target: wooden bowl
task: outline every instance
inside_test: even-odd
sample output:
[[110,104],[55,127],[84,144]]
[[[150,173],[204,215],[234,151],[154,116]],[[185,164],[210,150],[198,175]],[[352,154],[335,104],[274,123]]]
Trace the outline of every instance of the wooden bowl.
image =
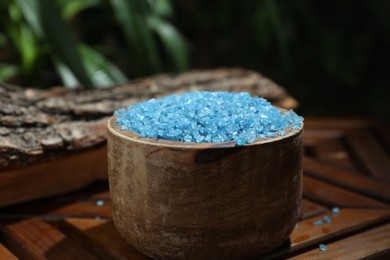
[[129,131],[121,131],[115,124],[116,118],[112,117],[108,123],[108,170],[114,222],[121,235],[135,248],[146,255],[160,259],[225,259],[254,257],[270,251],[278,247],[287,239],[299,217],[302,191],[302,145],[303,129],[286,131],[286,135],[274,138],[258,139],[252,144],[236,147],[234,142],[216,143],[190,143],[142,138]]

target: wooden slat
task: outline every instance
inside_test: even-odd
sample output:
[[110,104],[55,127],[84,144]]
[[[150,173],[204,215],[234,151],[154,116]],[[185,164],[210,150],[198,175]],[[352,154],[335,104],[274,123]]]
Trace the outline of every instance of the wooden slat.
[[347,207],[372,208],[389,208],[389,205],[370,198],[364,196],[354,192],[346,190],[336,186],[329,183],[324,182],[318,179],[304,175],[303,180],[303,194],[305,197],[330,207],[336,206]]
[[133,248],[120,236],[112,221],[104,220],[81,219],[73,218],[71,219],[67,219],[61,222],[61,230],[74,240],[78,242],[82,246],[89,249],[100,259],[150,259]]
[[342,142],[340,138],[328,138],[320,142],[318,142],[313,146],[313,150],[317,158],[323,161],[331,162],[339,165],[351,170],[357,170],[345,146]]
[[30,200],[60,194],[86,186],[94,181],[98,179],[103,179],[107,178],[107,154],[106,147],[104,146],[99,148],[68,157],[31,166],[4,172],[0,172],[0,207]]
[[359,193],[361,193],[371,197],[386,201],[390,203],[390,184],[385,182],[381,182],[364,175],[358,175],[348,171],[328,164],[305,156],[304,161],[304,172],[309,175],[326,180]]
[[348,133],[346,139],[348,143],[351,148],[350,150],[355,154],[356,158],[371,175],[383,180],[390,181],[390,157],[384,148],[372,134],[368,131],[359,130],[355,130]]
[[[327,212],[318,216],[304,220],[300,222],[298,227],[294,229],[290,236],[291,245],[284,246],[264,257],[266,259],[281,259],[288,255],[308,247],[322,243],[324,243],[328,240],[343,236],[374,224],[383,222],[390,218],[390,210],[360,209],[342,209],[339,215],[335,216],[330,212]],[[333,219],[331,223],[325,223],[320,226],[315,226],[314,221],[323,219],[324,216],[329,216]]]
[[321,251],[317,248],[311,250],[290,259],[361,259],[367,257],[371,259],[379,257],[384,257],[384,255],[390,256],[390,224],[387,224],[344,239],[326,245],[327,247],[326,251]]
[[375,120],[364,118],[354,118],[356,119],[350,118],[308,118],[310,119],[305,119],[305,129],[312,130],[316,129],[325,130],[349,130],[354,129],[365,128],[374,124]]
[[326,212],[326,208],[318,204],[313,202],[306,199],[302,199],[302,206],[300,219],[304,219],[309,218],[322,213]]
[[0,259],[3,260],[17,260],[18,258],[7,249],[4,245],[0,243]]
[[0,237],[2,242],[18,257],[24,259],[96,259],[95,257],[72,241],[66,238],[66,236],[54,227],[47,223],[37,218],[27,219],[12,223],[6,224],[2,223],[0,226]]
[[41,217],[48,219],[62,219],[70,217],[87,217],[91,218],[102,217],[107,218],[111,217],[111,208],[109,200],[90,200],[86,201],[66,202],[61,202],[49,200],[42,202],[30,203],[22,207],[13,206],[7,209],[0,213],[0,217],[12,218]]

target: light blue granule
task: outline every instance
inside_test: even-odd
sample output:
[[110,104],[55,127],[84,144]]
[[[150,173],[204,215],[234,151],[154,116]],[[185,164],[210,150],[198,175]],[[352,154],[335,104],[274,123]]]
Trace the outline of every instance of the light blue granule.
[[331,210],[333,215],[338,215],[340,213],[340,209],[337,207],[333,207]]
[[103,206],[105,202],[103,201],[105,200],[98,200],[97,202],[96,200],[96,205],[100,207],[101,206]]
[[328,216],[324,216],[323,220],[324,220],[325,223],[331,223],[332,221],[332,219]]
[[188,142],[212,142],[216,143],[228,141],[234,141],[239,145],[253,143],[256,138],[283,136],[286,134],[285,130],[289,127],[294,130],[300,129],[303,124],[303,118],[291,110],[283,113],[263,98],[251,97],[249,93],[209,92],[192,92],[181,95],[172,95],[157,99],[152,99],[115,111],[114,115],[117,117],[116,124],[122,131],[129,130],[138,134],[142,137]]
[[326,245],[322,244],[320,244],[319,247],[320,251],[326,251],[327,247]]
[[313,224],[316,226],[320,226],[324,223],[323,222],[322,220],[316,220],[316,222],[315,220]]

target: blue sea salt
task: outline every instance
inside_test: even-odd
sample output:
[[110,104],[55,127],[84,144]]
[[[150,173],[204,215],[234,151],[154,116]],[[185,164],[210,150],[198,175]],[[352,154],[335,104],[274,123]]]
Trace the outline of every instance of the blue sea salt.
[[332,221],[332,219],[328,216],[324,216],[323,220],[324,220],[325,223],[331,223]]
[[315,220],[313,224],[316,226],[320,226],[324,223],[323,222],[322,220],[316,220],[316,222]]
[[320,251],[326,251],[327,247],[326,245],[322,244],[320,244],[319,247]]
[[152,99],[115,111],[114,115],[117,117],[116,124],[123,131],[129,130],[138,134],[143,138],[153,138],[187,142],[212,142],[216,143],[228,141],[235,141],[237,145],[252,143],[257,138],[284,136],[288,128],[299,130],[303,124],[303,118],[291,110],[283,113],[263,98],[251,97],[249,93],[210,92],[204,91],[186,93],[182,95],[172,95],[157,99]]
[[96,200],[96,205],[100,207],[101,206],[103,206],[105,202],[103,201],[105,200],[98,200],[97,202]]
[[333,207],[331,210],[332,214],[334,215],[338,215],[340,213],[340,209],[337,207]]

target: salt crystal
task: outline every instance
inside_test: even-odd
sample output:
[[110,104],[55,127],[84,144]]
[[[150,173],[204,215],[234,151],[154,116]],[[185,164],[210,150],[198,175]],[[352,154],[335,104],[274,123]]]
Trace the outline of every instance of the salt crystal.
[[326,245],[322,244],[320,244],[319,247],[320,251],[326,251],[327,247]]
[[340,209],[337,207],[333,207],[331,210],[333,215],[338,215],[340,213]]
[[249,93],[210,92],[204,91],[167,96],[159,99],[153,99],[117,110],[114,114],[117,118],[115,123],[123,131],[131,130],[143,137],[189,142],[217,142],[236,141],[237,145],[243,145],[254,142],[256,138],[272,138],[285,135],[288,128],[298,130],[302,127],[303,118],[290,110],[284,113],[270,104],[267,100],[257,97],[251,97]]
[[324,216],[323,220],[324,220],[325,223],[331,223],[332,221],[332,219],[328,216]]
[[314,225],[317,226],[321,226],[323,223],[323,221],[321,220],[316,220],[315,222],[314,220]]
[[105,200],[98,200],[97,202],[96,200],[96,205],[100,207],[101,206],[103,206],[105,202],[103,201]]

